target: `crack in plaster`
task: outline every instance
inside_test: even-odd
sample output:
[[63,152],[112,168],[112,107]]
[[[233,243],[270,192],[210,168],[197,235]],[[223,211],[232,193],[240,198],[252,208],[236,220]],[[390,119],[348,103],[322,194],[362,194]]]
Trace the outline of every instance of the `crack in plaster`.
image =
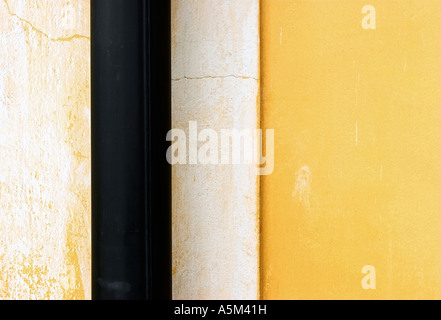
[[189,80],[193,80],[212,79],[220,79],[229,78],[248,79],[252,79],[258,81],[258,79],[253,77],[244,76],[232,75],[218,76],[214,76],[206,75],[208,76],[194,77],[189,77],[185,76],[180,78],[173,78],[172,81]]
[[37,33],[41,34],[42,35],[51,41],[56,42],[61,42],[70,41],[76,39],[85,39],[90,40],[90,37],[84,35],[76,34],[66,37],[53,38],[41,30],[36,27],[29,21],[23,18],[12,12],[7,1],[8,0],[4,0],[7,10],[10,16],[15,17],[20,21],[23,23],[28,25],[33,30]]

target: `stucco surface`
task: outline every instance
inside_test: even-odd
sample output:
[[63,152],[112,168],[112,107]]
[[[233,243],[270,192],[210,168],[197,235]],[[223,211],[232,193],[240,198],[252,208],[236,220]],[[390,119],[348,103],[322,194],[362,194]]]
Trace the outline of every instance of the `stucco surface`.
[[0,5],[0,234],[0,299],[90,299],[90,78],[89,0],[54,0],[50,1],[24,0],[1,0]]
[[[416,0],[404,1],[373,0],[368,2],[347,0],[331,1],[261,0],[262,126],[275,129],[275,173],[261,178],[261,241],[262,299],[439,299],[441,295],[441,232],[441,200],[439,191],[441,186],[440,109],[441,53],[441,2]],[[370,265],[376,269],[376,287],[367,289],[363,286],[364,270]],[[364,9],[367,4],[376,9],[376,29],[362,27],[367,15]]]
[[[243,164],[233,165],[187,165],[173,166],[173,298],[178,299],[256,299],[258,295],[258,202],[259,181],[254,165]],[[222,129],[257,129],[259,120],[259,0],[172,0],[172,80],[173,127],[188,131],[189,121],[197,121],[199,131],[206,128],[215,129],[218,133]]]

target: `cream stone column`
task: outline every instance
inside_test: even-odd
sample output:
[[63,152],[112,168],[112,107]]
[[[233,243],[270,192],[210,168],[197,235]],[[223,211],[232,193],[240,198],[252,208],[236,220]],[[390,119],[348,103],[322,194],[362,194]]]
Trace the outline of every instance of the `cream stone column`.
[[[189,164],[173,166],[173,298],[179,299],[258,299],[259,266],[258,259],[258,202],[259,181],[254,165],[214,165]],[[259,0],[172,0],[172,85],[173,127],[185,130],[188,138],[189,121],[197,121],[199,131],[209,128],[214,130],[220,135],[221,129],[255,129],[259,127]]]
[[0,299],[90,299],[90,82],[89,0],[0,0],[0,232]]

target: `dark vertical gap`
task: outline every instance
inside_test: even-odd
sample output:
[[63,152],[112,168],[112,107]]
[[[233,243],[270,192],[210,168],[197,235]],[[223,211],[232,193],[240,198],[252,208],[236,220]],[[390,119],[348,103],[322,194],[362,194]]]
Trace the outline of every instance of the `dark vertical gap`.
[[157,299],[170,299],[172,294],[171,287],[172,279],[171,228],[171,167],[166,160],[166,152],[169,144],[166,140],[166,135],[171,126],[171,9],[170,0],[150,0],[151,39],[150,62],[152,71],[151,90],[151,102],[150,109],[152,118],[151,143],[151,154],[152,164],[150,168],[152,180],[156,189],[151,195],[152,199],[151,203],[152,217],[152,243],[158,244],[152,248],[152,298]]
[[[143,35],[142,33],[143,41],[143,64],[144,72],[143,77],[145,112],[144,116],[145,126],[145,138],[146,136],[144,151],[146,161],[144,171],[146,181],[151,181],[150,169],[151,163],[151,159],[149,158],[150,150],[150,121],[151,117],[150,112],[150,96],[148,93],[151,91],[150,86],[150,38],[149,34],[150,30],[149,21],[149,14],[150,10],[149,5],[149,1],[143,1]],[[150,299],[152,295],[151,285],[152,273],[151,263],[152,259],[152,251],[150,245],[152,242],[150,226],[152,222],[150,211],[151,213],[151,201],[150,192],[151,188],[147,185],[145,189],[145,224],[146,236],[144,240],[145,242],[145,252],[146,266],[145,275],[147,280],[146,287],[147,297]]]
[[165,158],[167,146],[165,136],[171,125],[170,73],[170,0],[91,0],[92,119],[92,299],[171,299],[171,169]]

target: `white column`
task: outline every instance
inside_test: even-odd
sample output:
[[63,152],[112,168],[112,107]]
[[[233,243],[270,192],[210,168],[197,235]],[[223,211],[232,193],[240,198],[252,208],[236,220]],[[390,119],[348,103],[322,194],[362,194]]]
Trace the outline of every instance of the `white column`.
[[[258,299],[259,267],[258,250],[259,220],[258,216],[259,202],[259,179],[253,164],[198,165],[174,165],[173,173],[173,298],[179,299]],[[185,130],[188,138],[189,121],[197,121],[199,131],[207,128],[214,129],[220,137],[221,129],[259,129],[260,98],[259,93],[259,0],[172,0],[172,81],[173,127]]]

